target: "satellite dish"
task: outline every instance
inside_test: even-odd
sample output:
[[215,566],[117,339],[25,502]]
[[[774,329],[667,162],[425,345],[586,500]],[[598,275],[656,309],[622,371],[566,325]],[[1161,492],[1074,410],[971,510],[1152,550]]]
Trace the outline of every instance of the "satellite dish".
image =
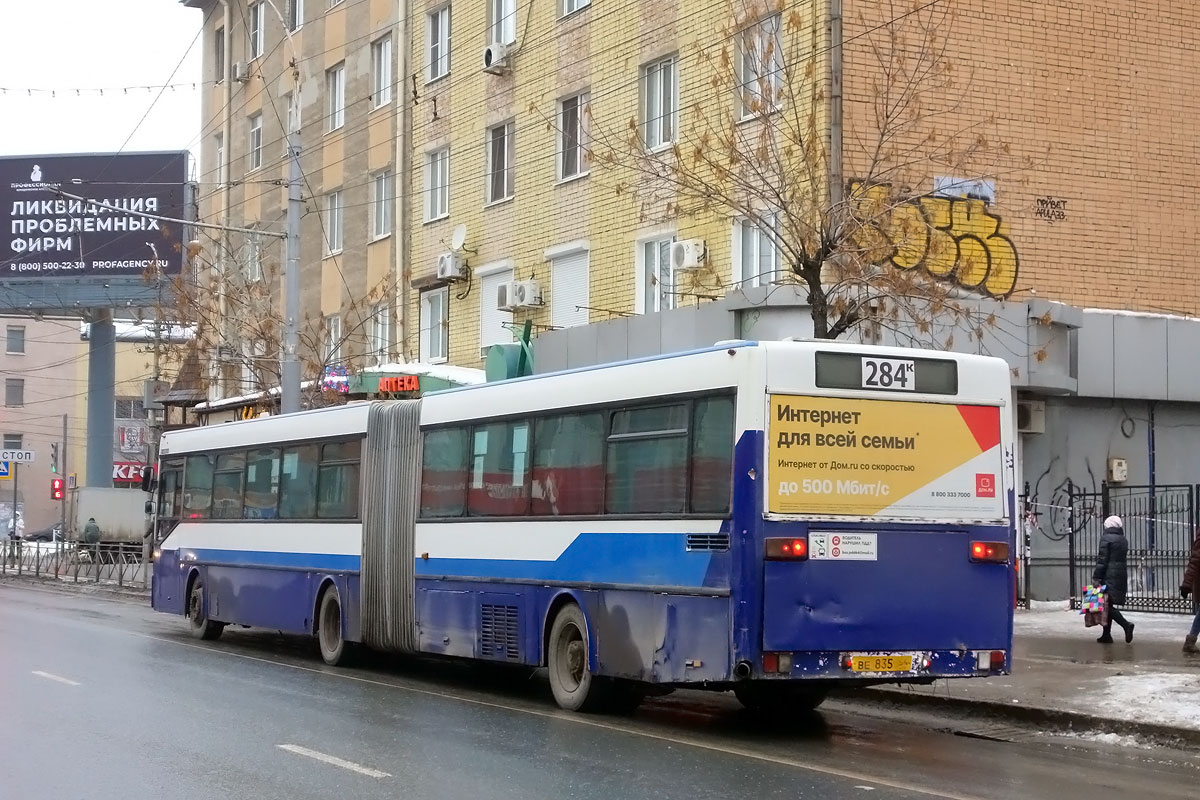
[[466,239],[467,231],[466,225],[461,223],[454,227],[451,237],[450,246],[453,251],[458,251],[462,249]]

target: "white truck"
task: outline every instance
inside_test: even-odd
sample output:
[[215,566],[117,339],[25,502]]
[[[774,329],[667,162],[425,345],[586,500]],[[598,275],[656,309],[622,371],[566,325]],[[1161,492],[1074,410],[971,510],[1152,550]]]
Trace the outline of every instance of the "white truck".
[[84,528],[90,518],[94,518],[100,529],[100,543],[141,543],[150,526],[150,518],[146,510],[150,494],[134,488],[79,487],[71,492],[68,513],[68,539],[72,541],[82,541]]

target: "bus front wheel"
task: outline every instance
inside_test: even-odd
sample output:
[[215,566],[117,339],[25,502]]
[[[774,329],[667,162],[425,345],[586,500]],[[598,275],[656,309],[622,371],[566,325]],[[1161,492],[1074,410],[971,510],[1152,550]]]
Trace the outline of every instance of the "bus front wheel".
[[337,589],[330,585],[322,595],[318,613],[317,640],[323,661],[332,666],[344,665],[348,659],[348,646],[343,637],[342,614]]
[[740,703],[747,709],[755,713],[784,714],[792,714],[810,712],[817,708],[826,698],[828,691],[820,688],[775,681],[747,681],[735,684],[733,691]]
[[187,614],[190,626],[190,630],[193,637],[204,640],[216,640],[221,634],[225,626],[221,623],[210,620],[206,617],[205,605],[204,583],[198,578],[193,582],[189,596]]
[[588,664],[588,646],[586,621],[583,613],[577,605],[569,604],[559,610],[553,622],[548,643],[547,664],[550,683],[555,700],[561,708],[571,711],[585,710],[596,702],[597,680],[590,670]]

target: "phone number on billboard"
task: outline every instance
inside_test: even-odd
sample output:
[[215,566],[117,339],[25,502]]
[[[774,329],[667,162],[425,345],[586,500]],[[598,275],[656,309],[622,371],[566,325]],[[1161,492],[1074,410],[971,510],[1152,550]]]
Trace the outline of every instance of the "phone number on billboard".
[[11,271],[27,272],[55,271],[62,270],[82,270],[86,268],[86,262],[78,261],[71,261],[69,262],[47,262],[24,264],[13,264],[10,268]]
[[930,493],[932,497],[951,498],[968,498],[972,497],[971,492],[961,491],[934,491]]

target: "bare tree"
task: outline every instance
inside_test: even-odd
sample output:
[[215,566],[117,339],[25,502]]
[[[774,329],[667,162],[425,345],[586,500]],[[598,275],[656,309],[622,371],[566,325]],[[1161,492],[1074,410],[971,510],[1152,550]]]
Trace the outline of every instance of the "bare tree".
[[[874,4],[850,26],[844,49],[847,64],[854,58],[854,98],[847,97],[842,154],[831,148],[841,105],[831,102],[830,46],[821,17],[785,0],[732,0],[728,25],[717,38],[704,40],[677,58],[710,77],[706,90],[672,119],[648,104],[645,73],[639,114],[614,126],[589,108],[589,154],[595,168],[591,180],[607,181],[615,191],[635,197],[643,221],[720,217],[736,221],[771,244],[772,253],[759,264],[743,264],[742,282],[796,283],[806,291],[816,338],[836,338],[855,328],[887,328],[908,336],[930,337],[935,328],[985,325],[973,297],[1008,297],[1016,286],[1017,254],[988,193],[1006,153],[982,135],[989,122],[961,113],[968,80],[953,69],[944,44],[954,21],[946,3],[930,2],[913,6],[891,1]],[[692,274],[692,292],[712,296],[739,285],[711,269]]]

